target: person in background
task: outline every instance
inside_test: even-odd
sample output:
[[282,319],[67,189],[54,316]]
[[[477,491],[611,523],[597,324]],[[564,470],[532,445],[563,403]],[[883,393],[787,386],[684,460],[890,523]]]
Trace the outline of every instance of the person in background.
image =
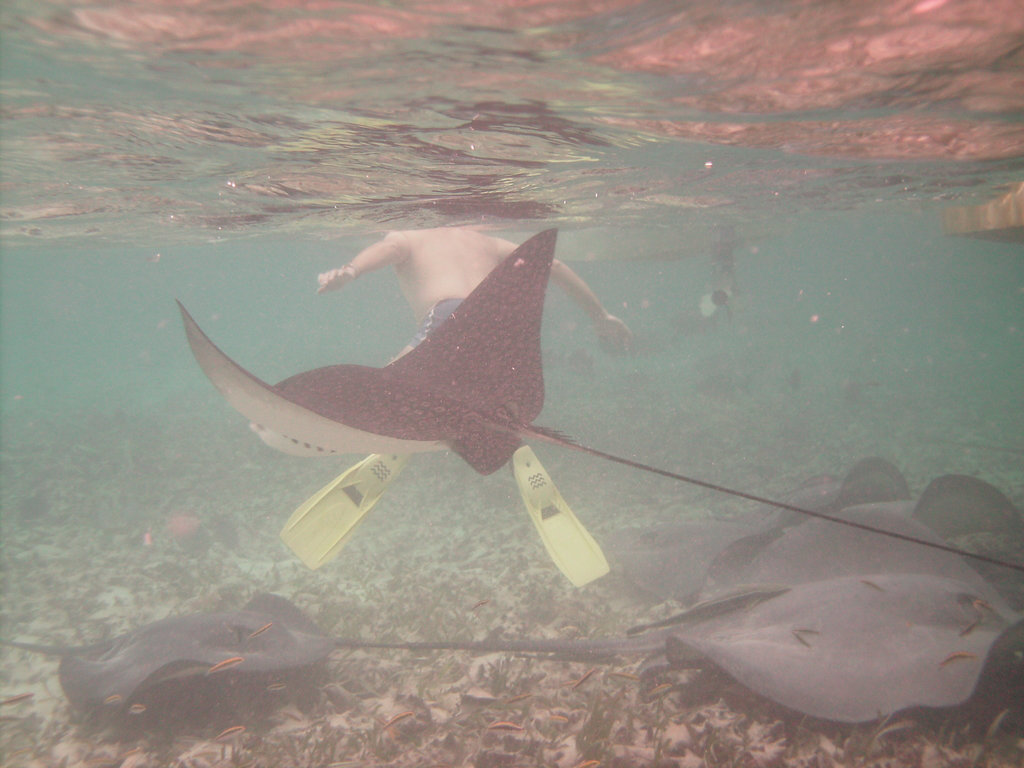
[[709,292],[701,296],[699,307],[702,316],[709,319],[713,318],[723,309],[731,321],[731,301],[736,292],[735,265],[735,249],[739,242],[733,225],[721,225],[715,228],[712,253],[712,276]]

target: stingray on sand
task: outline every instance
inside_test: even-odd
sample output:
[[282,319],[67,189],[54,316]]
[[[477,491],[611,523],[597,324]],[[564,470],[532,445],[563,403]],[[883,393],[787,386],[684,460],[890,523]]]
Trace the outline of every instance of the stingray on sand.
[[[797,711],[825,719],[854,722],[872,720],[909,707],[947,707],[963,703],[981,686],[994,707],[1001,701],[1022,703],[1024,620],[995,589],[957,556],[895,539],[882,548],[872,533],[811,520],[757,532],[737,551],[735,541],[720,548],[706,568],[698,603],[669,619],[631,630],[626,637],[579,641],[521,639],[474,642],[383,643],[329,638],[287,601],[271,595],[258,596],[242,611],[175,617],[152,623],[116,638],[84,648],[53,648],[17,642],[20,647],[62,655],[59,679],[72,705],[123,725],[205,723],[218,716],[274,706],[311,683],[310,675],[335,647],[384,647],[554,653],[591,658],[620,653],[646,653],[689,664],[711,662],[753,691]],[[846,507],[835,514],[925,538],[938,537],[910,515],[922,505],[887,501]],[[685,558],[692,543],[677,543],[675,556]],[[927,507],[935,493],[922,497]]]
[[985,707],[1018,707],[1015,717],[1019,719],[1024,683],[1021,655],[1024,650],[1024,621],[1019,613],[985,599],[989,591],[943,576],[896,573],[874,573],[816,581],[790,587],[764,587],[702,603],[672,619],[673,623],[634,637],[587,640],[507,640],[456,642],[377,643],[360,640],[339,640],[345,647],[376,647],[421,650],[451,649],[484,652],[540,653],[594,659],[625,653],[652,653],[689,666],[704,660],[722,669],[752,691],[796,711],[819,718],[845,722],[862,722],[882,718],[911,707],[945,708],[964,703],[983,685]]
[[172,728],[179,723],[193,725],[234,724],[239,717],[268,711],[311,690],[314,672],[336,646],[286,598],[263,593],[254,597],[243,610],[172,617],[149,624],[114,638],[85,647],[57,647],[10,641],[4,644],[61,657],[58,674],[62,689],[72,705],[109,723],[123,726]]
[[[591,657],[626,652],[651,652],[689,663],[705,658],[753,691],[797,711],[819,718],[851,722],[872,720],[911,707],[949,707],[966,701],[984,680],[984,699],[1020,707],[1024,701],[1024,620],[993,587],[956,554],[917,546],[916,539],[942,541],[914,515],[931,516],[931,505],[941,501],[941,495],[929,490],[917,504],[891,498],[907,487],[892,467],[874,459],[862,463],[828,493],[815,492],[823,506],[865,501],[832,513],[877,528],[903,533],[913,540],[881,539],[868,530],[838,526],[815,519],[747,527],[743,538],[736,523],[702,538],[689,535],[702,524],[685,524],[686,535],[666,537],[626,564],[626,575],[638,562],[664,561],[642,571],[645,586],[658,576],[680,579],[699,602],[678,616],[629,630],[630,637],[588,641],[522,640],[470,643],[412,643],[397,647],[557,653]],[[983,489],[974,499],[980,503],[994,496],[994,489]],[[797,494],[813,507],[806,487]],[[678,591],[678,584],[654,592]],[[674,569],[677,560],[689,565]],[[944,479],[937,487],[951,487]]]

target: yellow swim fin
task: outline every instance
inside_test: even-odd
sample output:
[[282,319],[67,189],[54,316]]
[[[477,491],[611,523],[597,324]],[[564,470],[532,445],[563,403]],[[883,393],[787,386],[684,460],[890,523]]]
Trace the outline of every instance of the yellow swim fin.
[[513,469],[522,498],[550,556],[559,569],[575,586],[580,587],[608,573],[610,569],[601,549],[597,543],[575,516],[529,446],[520,446],[513,455]]
[[388,485],[398,474],[408,459],[408,455],[372,454],[340,475],[312,496],[297,509],[286,523],[280,535],[285,544],[311,569],[318,569],[338,554],[358,524],[382,496]]

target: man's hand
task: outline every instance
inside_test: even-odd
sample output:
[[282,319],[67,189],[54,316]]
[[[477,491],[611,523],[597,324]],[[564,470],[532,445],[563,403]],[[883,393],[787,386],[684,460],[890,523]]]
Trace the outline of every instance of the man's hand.
[[323,293],[339,289],[356,278],[357,274],[355,269],[350,264],[343,267],[319,274],[317,279],[319,285],[317,293]]

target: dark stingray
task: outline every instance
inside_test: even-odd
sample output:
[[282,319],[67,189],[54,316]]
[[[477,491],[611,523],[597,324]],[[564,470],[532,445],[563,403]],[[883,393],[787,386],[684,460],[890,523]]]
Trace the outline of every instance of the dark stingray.
[[253,377],[216,348],[182,307],[188,337],[195,356],[205,372],[235,408],[262,429],[261,436],[280,449],[305,455],[344,452],[384,452],[407,453],[450,447],[481,473],[491,473],[506,463],[520,443],[519,436],[540,413],[544,397],[540,344],[542,308],[556,241],[556,230],[546,230],[522,244],[480,284],[447,321],[410,352],[383,368],[349,365],[335,365],[297,374],[272,387]]
[[4,643],[32,651],[60,655],[59,680],[68,700],[74,707],[112,723],[131,726],[231,723],[240,712],[253,713],[279,705],[309,685],[309,674],[330,654],[335,644],[289,601],[276,595],[264,594],[256,596],[240,611],[188,615],[160,620],[114,638],[85,647],[55,647],[8,641]]
[[[263,441],[282,450],[303,455],[379,452],[406,453],[451,448],[480,473],[489,474],[505,464],[524,438],[546,441],[641,470],[806,515],[819,516],[823,514],[637,462],[573,442],[557,432],[531,424],[543,407],[544,393],[540,346],[541,317],[557,234],[552,228],[525,241],[484,279],[445,323],[413,350],[384,368],[340,364],[299,373],[271,387],[244,369],[217,348],[179,303],[189,343],[201,368],[231,404],[254,424]],[[1023,572],[1024,565],[981,557]],[[959,552],[946,544],[921,542],[925,546]],[[855,521],[837,521],[857,528]],[[888,530],[879,534],[899,537]]]
[[1024,522],[1020,513],[1003,493],[988,483],[976,477],[952,474],[937,478],[930,483],[922,494],[912,515],[945,538],[983,532],[1010,538],[1024,544]]

